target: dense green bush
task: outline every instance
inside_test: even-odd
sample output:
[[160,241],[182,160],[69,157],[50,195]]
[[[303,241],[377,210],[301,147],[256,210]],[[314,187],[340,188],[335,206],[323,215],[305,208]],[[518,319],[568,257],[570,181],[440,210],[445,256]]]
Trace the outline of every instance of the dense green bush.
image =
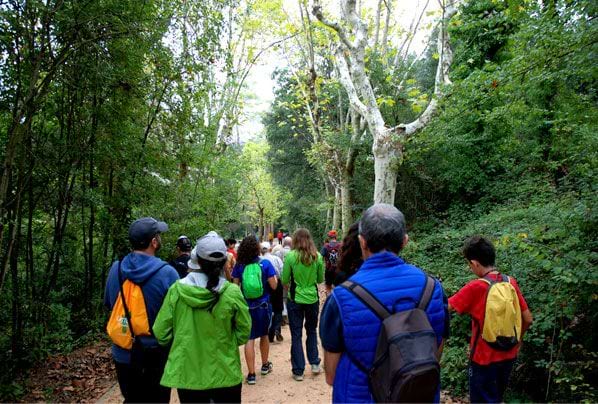
[[[491,212],[473,217],[456,214],[447,217],[445,224],[429,228],[416,226],[412,231],[412,240],[404,252],[404,257],[441,278],[448,295],[452,295],[468,281],[474,278],[459,251],[465,239],[473,235],[481,234],[493,239],[497,250],[497,268],[516,278],[534,316],[534,323],[526,337],[512,380],[512,391],[519,397],[525,392],[534,401],[557,400],[596,400],[595,382],[598,371],[596,364],[596,339],[588,330],[596,329],[598,321],[596,310],[598,274],[595,269],[598,258],[598,210],[595,204],[595,195],[566,194],[562,195],[539,195],[527,204],[520,202],[497,207]],[[466,382],[466,348],[470,333],[469,321],[460,319],[452,321],[451,338],[445,353],[443,372],[445,385],[456,393],[463,393],[463,387]]]

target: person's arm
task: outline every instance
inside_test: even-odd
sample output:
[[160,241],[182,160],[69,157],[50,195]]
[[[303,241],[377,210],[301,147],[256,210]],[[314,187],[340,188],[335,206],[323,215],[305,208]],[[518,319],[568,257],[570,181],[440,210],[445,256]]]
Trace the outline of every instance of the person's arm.
[[326,383],[331,386],[334,384],[336,369],[340,360],[342,354],[340,353],[329,352],[324,349],[324,364],[326,379]]
[[240,263],[239,265],[237,262],[233,268],[231,276],[232,278],[233,283],[237,285],[240,285],[240,279],[242,275]]
[[533,321],[533,317],[531,312],[528,307],[528,309],[526,310],[521,313],[522,317],[522,322],[521,339],[523,339],[523,337],[531,325]]
[[321,255],[318,256],[317,265],[317,282],[318,284],[324,282],[324,266],[323,259]]
[[288,253],[284,260],[283,265],[282,275],[281,278],[283,285],[287,286],[290,281],[291,267],[291,263],[292,257]]
[[173,310],[174,302],[171,302],[174,287],[169,289],[152,328],[155,336],[159,344],[163,346],[169,345],[172,341],[173,337]]
[[336,373],[336,369],[342,355],[345,350],[343,331],[343,327],[340,315],[340,311],[333,292],[327,299],[322,310],[320,322],[320,338],[324,351],[324,365],[326,376],[326,381],[329,385],[333,385]]
[[510,278],[510,282],[514,287],[516,291],[518,298],[520,306],[522,319],[521,340],[533,322],[533,318],[532,314],[516,280],[514,278]]
[[276,290],[278,282],[276,276],[272,276],[267,279],[269,285],[272,290]]
[[266,278],[268,284],[272,291],[276,290],[278,282],[277,277],[276,271],[272,263],[268,260],[265,259],[260,262],[262,269],[262,276]]
[[237,287],[235,293],[236,310],[234,320],[233,333],[235,337],[237,345],[239,346],[243,345],[247,342],[250,335],[251,327],[251,318],[249,312],[248,306],[242,294]]

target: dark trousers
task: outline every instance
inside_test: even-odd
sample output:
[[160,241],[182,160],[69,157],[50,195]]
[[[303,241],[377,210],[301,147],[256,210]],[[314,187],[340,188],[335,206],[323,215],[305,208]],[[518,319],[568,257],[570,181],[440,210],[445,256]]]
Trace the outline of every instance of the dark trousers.
[[272,319],[272,323],[269,330],[269,338],[271,342],[274,339],[275,335],[280,335],[281,333],[282,315],[282,311],[278,312],[274,312],[273,315]]
[[499,403],[503,402],[503,398],[514,362],[514,359],[481,366],[472,362],[471,361],[469,371],[470,399],[470,403]]
[[319,306],[318,302],[311,304],[299,304],[294,302],[289,299],[287,303],[288,316],[291,335],[291,361],[293,374],[302,375],[305,367],[305,360],[302,342],[302,329],[305,324],[307,338],[306,345],[307,355],[309,363],[316,366],[320,361],[317,344],[317,334],[316,330],[318,322]]
[[242,384],[229,387],[218,388],[203,390],[195,390],[177,389],[178,395],[181,403],[208,403],[212,402],[217,403],[241,403],[241,394]]
[[121,392],[124,398],[124,403],[168,403],[170,400],[171,388],[160,386],[160,380],[163,373],[165,363],[157,367],[146,368],[115,362],[117,377]]

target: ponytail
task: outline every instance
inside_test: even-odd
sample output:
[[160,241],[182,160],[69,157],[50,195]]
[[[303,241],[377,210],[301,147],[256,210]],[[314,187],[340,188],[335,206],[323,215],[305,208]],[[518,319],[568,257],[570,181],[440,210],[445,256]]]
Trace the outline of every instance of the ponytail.
[[205,274],[208,278],[206,289],[210,290],[213,294],[218,295],[217,287],[219,283],[220,276],[226,262],[226,258],[220,261],[208,261],[198,257],[198,261],[201,268],[200,271]]

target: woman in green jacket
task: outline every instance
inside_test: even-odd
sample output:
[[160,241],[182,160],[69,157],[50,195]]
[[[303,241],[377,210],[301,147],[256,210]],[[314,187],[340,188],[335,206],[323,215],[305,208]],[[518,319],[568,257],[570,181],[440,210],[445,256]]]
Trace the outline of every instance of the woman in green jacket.
[[188,264],[191,271],[186,277],[172,285],[167,294],[153,326],[154,334],[161,345],[172,344],[161,383],[166,387],[177,388],[180,402],[240,402],[243,377],[238,346],[245,344],[249,336],[251,322],[247,304],[238,286],[228,282],[221,274],[227,258],[226,244],[215,232],[211,232],[198,240]]
[[317,284],[324,282],[324,265],[322,257],[318,252],[308,230],[301,228],[294,233],[292,242],[293,248],[285,257],[282,276],[282,285],[288,285],[289,289],[287,301],[287,308],[291,337],[291,359],[293,378],[297,381],[302,381],[305,365],[305,359],[302,344],[302,329],[305,321],[305,327],[307,336],[306,347],[308,359],[313,375],[321,372],[316,330],[318,322],[319,306],[319,297]]

